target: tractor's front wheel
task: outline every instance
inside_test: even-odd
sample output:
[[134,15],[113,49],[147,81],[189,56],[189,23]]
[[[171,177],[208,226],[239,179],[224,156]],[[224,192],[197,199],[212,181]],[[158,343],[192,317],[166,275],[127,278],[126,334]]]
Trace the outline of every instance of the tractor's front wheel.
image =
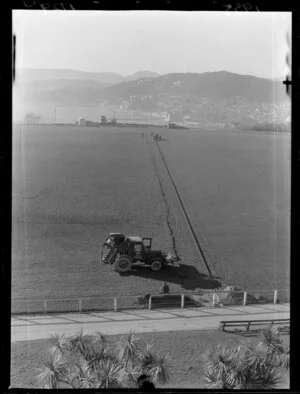
[[153,260],[150,265],[151,270],[155,272],[157,272],[161,270],[163,265],[161,261],[159,260]]
[[114,267],[115,271],[122,272],[122,273],[130,271],[131,267],[131,261],[128,257],[124,256],[120,256],[115,263]]

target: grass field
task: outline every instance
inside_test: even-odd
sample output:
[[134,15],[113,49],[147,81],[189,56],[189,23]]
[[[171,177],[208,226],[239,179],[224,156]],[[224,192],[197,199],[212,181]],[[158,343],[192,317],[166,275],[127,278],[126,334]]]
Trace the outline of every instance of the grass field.
[[[64,297],[99,295],[109,295],[138,292],[136,281],[121,277],[112,271],[111,267],[99,266],[100,246],[108,232],[117,231],[154,237],[154,246],[169,248],[163,202],[149,157],[149,153],[140,133],[116,132],[73,128],[33,127],[15,130],[14,135],[13,188],[13,254],[12,295],[17,298]],[[140,290],[143,286],[143,279],[140,278]]]
[[[227,334],[216,330],[214,331],[191,331],[160,333],[139,334],[138,337],[145,343],[153,342],[156,349],[163,354],[168,354],[171,368],[171,379],[168,385],[162,387],[167,388],[205,388],[205,365],[206,355],[209,350],[214,348],[216,344],[222,344],[235,345],[238,343],[258,342],[258,336],[248,338],[235,334]],[[49,340],[37,340],[39,341],[21,342],[13,343],[11,354],[11,388],[39,388],[39,384],[36,380],[37,373],[36,369],[40,367],[42,362],[46,358],[49,347]],[[289,388],[288,374],[284,374],[280,383],[280,388]],[[118,341],[121,336],[118,335],[109,337],[113,342]]]
[[225,281],[244,289],[283,288],[289,286],[290,198],[290,135],[261,133],[212,131],[195,131],[189,130],[187,138],[183,132],[175,130],[165,132],[165,136],[169,139],[168,143],[162,143],[161,147],[173,176],[192,218],[200,239],[207,249],[208,255],[214,263],[217,272]]
[[[100,245],[106,235],[114,231],[153,237],[153,247],[168,251],[173,249],[167,221],[166,208],[151,154],[152,145],[142,133],[151,133],[139,128],[89,128],[38,126],[15,126],[13,136],[13,174],[12,307],[16,299],[33,299],[121,295],[157,292],[161,280],[169,280],[172,293],[200,288],[216,287],[216,283],[207,281],[206,273],[188,253],[191,249],[185,238],[190,237],[183,220],[173,206],[173,227],[177,229],[181,243],[181,256],[187,277],[180,280],[170,271],[155,274],[142,270],[127,276],[120,276],[108,266],[99,266]],[[259,289],[279,287],[288,284],[289,250],[289,136],[253,133],[208,132],[187,130],[183,131],[165,131],[168,140],[160,144],[174,177],[205,246],[215,261],[214,265],[220,278],[231,284]]]

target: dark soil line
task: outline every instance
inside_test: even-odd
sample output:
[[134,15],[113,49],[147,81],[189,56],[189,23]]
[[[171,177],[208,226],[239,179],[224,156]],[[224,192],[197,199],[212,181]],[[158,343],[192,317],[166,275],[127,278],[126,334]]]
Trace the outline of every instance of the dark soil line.
[[168,165],[163,154],[157,141],[155,141],[156,146],[159,152],[171,182],[178,198],[179,202],[187,221],[189,227],[193,236],[195,243],[208,271],[210,277],[213,278],[213,275],[209,265],[208,260],[207,260],[202,247],[201,246],[195,231],[183,202],[179,191],[176,185],[168,167]]
[[[195,230],[196,233],[197,231],[197,236],[208,261],[210,261],[211,267],[212,267],[212,271],[213,271],[215,275],[217,271],[216,268],[218,262],[218,258],[211,249],[210,244],[208,238],[204,229],[204,224],[202,223],[201,222],[199,218],[197,218],[197,222],[199,229],[198,227],[196,231],[195,225],[193,220],[193,226]],[[184,187],[178,178],[176,178],[176,184],[178,189],[181,190],[181,197],[188,213],[192,211],[190,203],[188,199],[187,198]],[[190,219],[191,221],[192,223],[192,219]]]
[[[156,176],[158,180],[160,190],[166,207],[166,221],[169,231],[172,242],[172,246],[174,254],[177,260],[181,260],[178,254],[176,243],[176,241],[173,230],[170,223],[170,209],[165,192],[164,191],[162,183],[161,178],[158,171],[157,163],[154,157],[152,149],[150,148],[151,161],[153,165]],[[147,144],[149,144],[149,142],[147,139]]]

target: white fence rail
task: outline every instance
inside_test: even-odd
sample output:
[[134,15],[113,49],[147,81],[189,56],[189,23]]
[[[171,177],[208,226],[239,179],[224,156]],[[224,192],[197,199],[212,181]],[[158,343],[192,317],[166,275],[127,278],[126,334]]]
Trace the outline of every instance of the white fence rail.
[[200,291],[196,293],[175,294],[139,295],[125,295],[117,297],[91,297],[69,298],[51,298],[42,300],[32,299],[16,299],[12,300],[12,306],[11,310],[12,314],[29,313],[27,314],[42,313],[85,312],[92,311],[114,311],[130,309],[145,309],[172,308],[205,307],[218,307],[234,305],[237,306],[272,303],[276,304],[290,302],[290,289],[275,289],[277,290],[251,291],[229,291],[207,290]]

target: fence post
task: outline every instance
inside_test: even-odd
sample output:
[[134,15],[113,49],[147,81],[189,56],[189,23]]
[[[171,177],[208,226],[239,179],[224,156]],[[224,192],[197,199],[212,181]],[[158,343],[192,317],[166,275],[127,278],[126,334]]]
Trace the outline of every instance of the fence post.
[[216,294],[214,291],[213,296],[213,307],[215,307],[216,301]]
[[44,313],[47,314],[47,300],[44,300]]
[[274,293],[274,304],[276,304],[278,299],[278,290],[275,290]]
[[117,297],[115,297],[114,300],[114,310],[116,313],[117,309]]
[[82,312],[82,300],[80,297],[79,302],[79,312]]
[[184,294],[182,294],[181,297],[181,308],[184,308]]
[[150,294],[149,300],[149,304],[148,307],[150,311],[152,308],[152,297]]
[[243,306],[246,306],[247,302],[247,293],[245,290],[244,295],[243,302]]

